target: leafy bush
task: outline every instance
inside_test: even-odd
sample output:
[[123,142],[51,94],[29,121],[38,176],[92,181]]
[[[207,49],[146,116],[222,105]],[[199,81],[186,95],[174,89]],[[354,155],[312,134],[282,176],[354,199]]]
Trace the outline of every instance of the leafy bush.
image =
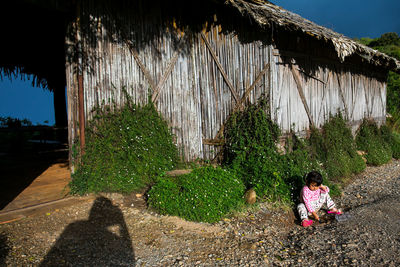
[[195,169],[190,173],[176,177],[159,176],[157,183],[151,189],[148,194],[148,202],[150,206],[154,208],[162,214],[176,215],[190,221],[215,222],[219,220],[239,204],[243,201],[244,187],[243,183],[236,177],[234,173],[219,167],[216,168],[209,166]]
[[322,127],[322,133],[315,129],[312,130],[309,142],[311,154],[318,160],[323,163],[329,179],[334,179],[339,180],[349,176],[354,173],[359,173],[365,169],[366,165],[361,156],[357,154],[356,145],[352,135],[351,131],[347,126],[345,121],[340,114],[331,117]]
[[398,111],[390,114],[386,119],[386,125],[390,130],[392,132],[400,133],[400,111]]
[[289,136],[290,141],[287,149],[288,153],[285,154],[285,160],[286,161],[282,162],[284,171],[285,181],[289,186],[291,190],[290,200],[296,203],[299,199],[300,192],[305,183],[304,176],[311,171],[317,171],[323,175],[324,179],[324,184],[329,186],[331,190],[330,194],[334,196],[339,195],[341,192],[338,186],[327,179],[327,174],[324,168],[322,163],[315,158],[310,151],[312,147],[308,145],[309,140],[304,140],[300,139],[294,135]]
[[397,132],[393,130],[394,129],[386,125],[382,125],[380,128],[380,132],[384,141],[389,145],[392,153],[392,157],[396,159],[399,159],[400,157],[400,134]]
[[395,132],[392,132],[390,141],[392,152],[392,157],[396,159],[400,159],[400,134]]
[[367,120],[363,120],[363,122],[358,130],[356,137],[356,141],[358,149],[366,152],[365,158],[366,158],[368,164],[375,165],[381,165],[391,160],[392,156],[392,151],[390,145],[391,139],[390,141],[389,133],[386,133],[386,141],[384,136],[379,128],[375,122]]
[[283,180],[281,166],[281,164],[276,164],[284,161],[283,157],[279,154],[275,145],[280,133],[279,128],[269,119],[264,111],[265,102],[261,101],[258,104],[250,105],[243,111],[239,111],[232,114],[225,126],[224,164],[236,172],[247,188],[254,188],[258,196],[266,196],[270,199],[277,199],[281,195],[290,194],[290,190]]
[[164,171],[172,169],[178,160],[178,151],[173,142],[173,137],[168,128],[166,123],[156,111],[151,102],[142,107],[129,103],[118,111],[115,106],[113,112],[110,107],[96,110],[96,115],[89,123],[87,128],[85,152],[77,169],[70,184],[71,192],[81,194],[89,192],[130,192],[140,190],[152,183],[154,178]]
[[288,144],[286,148],[286,154],[279,153],[276,145],[279,141],[280,131],[277,125],[270,120],[265,112],[265,105],[262,101],[257,104],[248,106],[245,110],[237,112],[231,116],[226,125],[225,129],[224,164],[236,172],[247,188],[254,188],[259,197],[263,197],[269,201],[277,201],[289,203],[291,201],[297,201],[298,196],[301,189],[304,184],[303,176],[307,173],[313,170],[317,170],[324,174],[321,164],[317,159],[310,156],[310,152],[307,143],[297,138],[294,134],[290,136]]

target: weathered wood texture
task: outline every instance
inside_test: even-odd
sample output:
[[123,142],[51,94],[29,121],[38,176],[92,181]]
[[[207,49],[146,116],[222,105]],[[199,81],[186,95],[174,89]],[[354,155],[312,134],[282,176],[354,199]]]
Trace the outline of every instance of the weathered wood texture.
[[[350,67],[322,64],[316,61],[300,62],[293,62],[293,66],[301,86],[296,83],[290,64],[282,64],[283,59],[273,55],[274,48],[259,41],[242,43],[235,34],[223,33],[219,27],[212,27],[209,31],[196,34],[177,43],[177,38],[184,37],[183,33],[177,34],[171,29],[162,28],[154,23],[144,22],[134,18],[124,22],[128,32],[134,32],[131,42],[125,42],[115,33],[106,31],[114,26],[104,25],[111,22],[101,20],[93,15],[90,23],[93,30],[82,35],[83,73],[86,120],[91,120],[94,106],[104,103],[108,105],[114,103],[118,106],[123,105],[126,101],[123,91],[125,89],[135,102],[143,105],[152,95],[158,110],[167,121],[176,137],[176,141],[186,160],[214,158],[220,147],[211,145],[209,140],[213,140],[231,112],[241,104],[243,96],[248,95],[247,101],[254,102],[262,95],[270,96],[271,103],[271,114],[273,118],[284,131],[294,130],[300,132],[310,128],[310,117],[318,128],[330,115],[342,111],[352,121],[358,121],[365,117],[371,117],[381,120],[385,118],[385,83],[374,78],[368,73],[354,74]],[[68,113],[70,145],[78,134],[78,90],[76,68],[76,63],[67,64]],[[314,70],[312,75],[306,75],[301,66],[311,66]],[[149,33],[160,32],[150,41],[144,42],[145,36]],[[307,103],[310,115],[308,116],[303,103]],[[301,88],[304,95],[303,102],[298,92]]]
[[[341,64],[329,64],[315,60],[308,59],[307,61],[287,63],[284,58],[278,55],[275,50],[274,62],[272,72],[271,113],[273,118],[278,124],[284,132],[292,130],[296,132],[303,132],[310,128],[312,120],[316,127],[320,128],[329,117],[339,112],[351,123],[353,134],[360,124],[363,118],[372,118],[379,124],[385,123],[386,109],[386,83],[379,78],[375,78],[373,74]],[[299,73],[301,88],[303,91],[304,99],[302,99],[298,89],[294,73]],[[302,70],[302,66],[307,66],[313,70],[312,74]],[[309,114],[307,114],[307,109],[303,103],[305,101],[309,110]]]
[[[186,159],[190,160],[198,158],[212,159],[219,148],[202,143],[204,139],[213,139],[231,111],[237,105],[232,90],[241,98],[247,87],[253,86],[247,97],[251,102],[255,102],[262,94],[269,92],[268,72],[264,71],[262,77],[257,77],[270,61],[271,48],[259,42],[241,44],[235,35],[223,35],[216,26],[204,35],[210,45],[210,50],[200,34],[191,38],[190,48],[178,53],[178,57],[170,73],[158,93],[157,109],[168,122]],[[145,103],[154,90],[127,44],[115,42],[109,39],[104,27],[100,27],[97,36],[81,36],[90,39],[97,38],[97,49],[93,49],[87,44],[83,44],[84,54],[91,59],[89,67],[84,70],[85,111],[87,121],[92,118],[91,110],[100,103],[110,104],[114,101],[117,106],[124,104],[125,98],[122,89],[124,88],[136,103]],[[172,38],[166,33],[157,40],[137,51],[137,57],[148,72],[155,84],[159,83],[165,72],[169,63],[176,52]],[[73,65],[68,65],[67,69],[70,133],[72,141],[76,135],[76,126],[73,122],[78,118],[76,100],[77,102],[77,84]],[[211,53],[214,53],[226,74],[224,78]],[[227,82],[226,78],[230,81],[231,89]],[[143,28],[143,35],[148,30]],[[257,83],[253,84],[257,78]]]

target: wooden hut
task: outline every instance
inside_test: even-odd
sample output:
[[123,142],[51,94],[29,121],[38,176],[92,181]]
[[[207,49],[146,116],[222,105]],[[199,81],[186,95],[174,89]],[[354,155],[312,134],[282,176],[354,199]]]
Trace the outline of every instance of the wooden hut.
[[[146,103],[150,97],[163,117],[167,120],[186,159],[214,159],[220,143],[221,130],[229,115],[236,109],[248,103],[253,103],[262,96],[269,100],[269,113],[284,132],[292,130],[302,135],[312,126],[320,127],[332,115],[340,111],[355,129],[365,117],[372,118],[379,123],[385,122],[386,108],[386,79],[389,70],[400,71],[400,64],[396,60],[329,29],[320,26],[295,14],[266,1],[256,0],[205,0],[189,6],[186,1],[98,0],[77,0],[61,7],[72,18],[67,22],[65,55],[69,141],[70,147],[75,139],[82,134],[84,122],[91,119],[93,108],[102,103],[122,105],[126,102],[125,91],[138,103]],[[51,0],[51,7],[57,9],[57,0]]]

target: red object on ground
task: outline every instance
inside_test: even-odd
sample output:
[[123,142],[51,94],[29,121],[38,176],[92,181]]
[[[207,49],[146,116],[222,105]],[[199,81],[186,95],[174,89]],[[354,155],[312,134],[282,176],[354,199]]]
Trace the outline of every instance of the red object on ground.
[[302,226],[305,227],[311,226],[313,223],[313,221],[311,220],[303,220],[302,222]]

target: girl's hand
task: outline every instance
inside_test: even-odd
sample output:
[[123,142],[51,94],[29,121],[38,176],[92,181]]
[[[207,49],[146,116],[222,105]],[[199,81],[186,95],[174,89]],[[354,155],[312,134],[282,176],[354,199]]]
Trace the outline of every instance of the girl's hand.
[[319,188],[323,191],[327,191],[327,187],[322,185],[320,185]]
[[319,221],[320,219],[316,212],[312,212],[312,214],[315,220]]

